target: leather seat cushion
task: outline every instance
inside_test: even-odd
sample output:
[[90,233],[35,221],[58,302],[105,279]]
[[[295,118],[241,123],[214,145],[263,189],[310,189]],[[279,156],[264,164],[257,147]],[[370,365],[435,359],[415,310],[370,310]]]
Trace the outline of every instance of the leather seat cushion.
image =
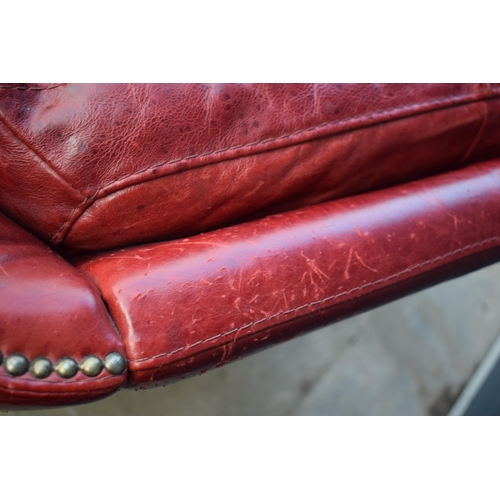
[[384,188],[461,167],[466,164],[496,157],[500,152],[500,85],[488,84],[273,85],[269,84],[239,85],[110,85],[34,85],[28,86],[7,85],[0,87],[0,209],[44,240],[64,249],[101,250],[137,243],[178,238],[288,210]]

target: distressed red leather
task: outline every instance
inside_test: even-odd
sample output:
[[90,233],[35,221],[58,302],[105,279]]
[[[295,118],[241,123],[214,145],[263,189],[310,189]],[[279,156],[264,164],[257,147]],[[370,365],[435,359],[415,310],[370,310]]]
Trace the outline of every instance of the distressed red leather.
[[267,345],[289,339],[302,332],[340,319],[429,285],[491,263],[500,258],[500,164],[499,160],[393,188],[343,199],[180,240],[120,250],[85,259],[77,265],[97,283],[124,338],[129,358],[129,383],[146,386],[199,373]]
[[[157,385],[198,373],[269,345],[500,260],[500,84],[324,84],[179,85],[139,84],[0,84],[0,212],[0,239],[0,408],[77,404],[105,396],[124,385]],[[128,370],[115,375],[105,369],[92,376],[84,374],[83,361],[94,355],[101,360],[110,353],[119,353],[128,360]],[[66,379],[55,372],[38,379],[31,367],[39,357],[53,364],[68,356],[79,366],[77,374]],[[11,357],[22,355],[32,370],[12,376]]]
[[372,84],[278,85],[274,84],[184,85],[89,85],[36,85],[0,86],[0,209],[46,241],[60,247],[95,250],[186,236],[274,213],[403,183],[463,166],[474,161],[494,158],[500,154],[500,84],[432,84],[426,85]]
[[103,359],[111,352],[118,352],[125,356],[124,344],[112,324],[97,289],[85,276],[42,243],[0,213],[0,350],[3,362],[0,367],[0,408],[42,406],[70,405],[100,398],[110,394],[119,388],[126,379],[126,373],[119,375],[111,375],[104,370],[96,377],[88,377],[80,371],[73,377],[64,380],[54,372],[44,379],[37,379],[28,371],[22,376],[10,376],[5,369],[5,361],[10,354],[22,354],[30,363],[40,357],[47,358],[54,364],[61,358],[69,356],[79,363],[88,355],[95,355]]

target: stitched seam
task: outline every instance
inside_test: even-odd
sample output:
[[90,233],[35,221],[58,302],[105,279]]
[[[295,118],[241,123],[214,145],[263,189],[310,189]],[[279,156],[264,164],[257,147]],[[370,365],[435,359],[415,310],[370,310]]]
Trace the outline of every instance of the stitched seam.
[[[80,205],[75,206],[68,216],[66,220],[61,226],[54,236],[50,239],[51,243],[55,241],[59,235],[63,230],[69,223],[76,211],[81,207],[86,204],[89,199],[89,197],[84,197],[83,201],[79,204]],[[68,227],[68,232],[71,227],[72,226]],[[94,196],[91,198],[95,198],[95,194]],[[65,234],[63,237],[64,238]]]
[[[440,99],[433,99],[425,102],[384,109],[365,114],[361,114],[327,122],[317,125],[296,131],[287,133],[275,138],[269,138],[244,144],[240,144],[221,149],[194,155],[190,155],[183,158],[161,162],[132,173],[127,174],[117,179],[111,181],[101,187],[100,191],[127,178],[139,175],[151,169],[182,162],[188,160],[226,152],[247,147],[256,146],[273,142],[292,137],[299,134],[307,132],[312,132],[316,130],[340,123],[348,123],[363,118],[372,118],[378,115],[382,116],[390,113],[399,111],[418,110],[432,104],[453,103],[467,97],[471,98],[481,96],[490,97],[494,97],[492,90],[475,93],[467,93],[457,96]],[[168,173],[161,176],[154,177],[156,179],[168,175]],[[438,111],[431,109],[426,112]],[[342,134],[342,131],[337,132]]]
[[135,360],[129,360],[129,363],[136,363],[166,357],[195,347],[203,343],[211,341],[236,333],[240,331],[263,323],[281,316],[289,314],[336,299],[340,297],[346,296],[357,291],[363,290],[394,279],[410,272],[423,266],[434,263],[452,256],[494,241],[500,241],[500,236],[495,236],[469,245],[415,265],[384,278],[355,287],[347,291],[305,304],[304,305],[281,312],[275,314],[247,324],[242,326],[197,342],[188,346],[182,347],[168,353],[160,354],[155,356],[143,358]]
[[8,89],[23,90],[34,90],[36,91],[49,90],[63,86],[67,84],[65,83],[57,83],[59,84],[54,84],[50,86],[44,87],[24,87],[13,84],[4,84],[0,85],[0,88]]
[[[238,149],[274,142],[300,134],[305,132],[309,132],[335,124],[344,122],[348,123],[363,118],[368,118],[397,111],[401,111],[414,109],[418,110],[430,104],[439,104],[447,102],[451,104],[466,97],[472,98],[482,96],[494,98],[494,89],[482,92],[462,94],[451,98],[435,99],[421,103],[391,108],[386,109],[366,114],[361,114],[350,117],[323,123],[315,126],[282,135],[276,138],[265,139],[258,141],[242,145],[236,145],[225,149],[217,150],[196,155],[192,155],[184,158],[162,162],[133,173],[127,174],[117,179],[111,181],[97,189],[96,193],[91,197],[92,201],[68,227],[61,239],[61,243],[71,230],[78,219],[92,204],[96,199],[107,196],[113,193],[121,190],[121,188],[104,193],[103,196],[98,196],[101,191],[116,183],[118,183],[130,177],[137,176],[150,170],[164,166],[182,162],[191,159],[199,158]],[[74,215],[75,210],[85,204],[89,198],[86,198],[69,216],[65,222],[59,229],[50,242],[54,242]],[[129,187],[153,180],[160,179],[168,176],[170,172],[165,172],[164,174],[156,176],[153,179],[141,180],[128,186]],[[304,140],[306,142],[319,138],[315,137]],[[332,134],[339,134],[344,133],[344,131],[332,132]],[[426,110],[426,112],[439,111],[435,109]],[[465,102],[464,105],[469,104]],[[221,159],[218,161],[225,161]]]

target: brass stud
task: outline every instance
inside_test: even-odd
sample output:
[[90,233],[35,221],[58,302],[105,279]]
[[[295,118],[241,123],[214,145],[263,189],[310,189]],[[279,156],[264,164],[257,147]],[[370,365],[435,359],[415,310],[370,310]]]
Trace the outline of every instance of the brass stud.
[[117,375],[122,374],[126,367],[126,363],[124,357],[120,354],[116,352],[112,352],[105,357],[104,365],[106,369],[110,374]]
[[61,377],[66,379],[71,378],[75,376],[78,370],[78,366],[75,360],[69,357],[63,357],[58,360],[55,365],[55,370],[57,374]]
[[53,369],[52,362],[51,364],[50,360],[44,357],[39,357],[32,362],[30,370],[31,374],[36,378],[43,379],[47,377],[52,373]]
[[54,366],[48,358],[44,357],[39,357],[32,361],[31,365],[26,357],[17,353],[11,354],[4,358],[3,354],[0,350],[0,365],[3,364],[5,372],[13,376],[20,376],[24,374],[29,370],[32,376],[39,379],[47,378],[54,370],[61,377],[67,379],[74,377],[77,373],[79,368],[86,375],[90,377],[94,377],[100,374],[104,367],[111,375],[120,375],[126,368],[126,360],[119,352],[112,352],[108,354],[103,362],[98,356],[92,355],[87,356],[81,361],[80,368],[74,359],[66,356],[59,359]]
[[88,355],[90,356],[85,357],[81,363],[80,366],[81,371],[86,375],[90,377],[94,377],[100,374],[103,368],[103,363],[98,357],[93,355]]
[[5,360],[4,367],[5,371],[11,375],[16,376],[20,376],[27,372],[29,367],[29,363],[27,359],[23,355],[19,354],[12,354],[7,356]]

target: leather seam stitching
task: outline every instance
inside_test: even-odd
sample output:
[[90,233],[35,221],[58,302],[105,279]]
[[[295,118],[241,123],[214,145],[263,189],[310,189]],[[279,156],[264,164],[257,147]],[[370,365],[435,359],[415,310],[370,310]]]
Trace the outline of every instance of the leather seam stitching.
[[[495,96],[492,90],[474,93],[467,93],[456,96],[439,99],[432,99],[421,103],[399,106],[376,111],[364,114],[360,114],[319,124],[314,126],[287,133],[274,138],[268,138],[244,144],[238,144],[226,148],[184,157],[159,163],[142,169],[136,172],[130,173],[108,182],[97,189],[100,191],[127,178],[141,174],[149,170],[172,164],[207,156],[214,154],[218,154],[238,149],[274,142],[294,136],[302,133],[315,131],[315,130],[340,123],[348,123],[363,118],[372,118],[378,115],[383,115],[394,112],[412,110],[416,111],[431,104],[440,104],[447,103],[452,104],[466,97],[472,98],[482,96],[492,98]],[[163,177],[169,174],[165,174],[162,176],[155,177],[155,179]],[[431,109],[426,112],[432,112],[437,110]],[[312,138],[308,140],[314,140],[317,138]],[[140,181],[139,184],[146,181]],[[338,131],[339,134],[344,132]],[[392,118],[395,120],[399,118]]]
[[[363,290],[391,280],[426,265],[434,263],[452,256],[483,245],[491,242],[500,240],[500,236],[494,236],[478,242],[471,244],[426,261],[414,265],[404,270],[398,272],[391,275],[353,288],[344,292],[337,294],[290,309],[261,319],[231,330],[177,349],[171,352],[135,360],[129,359],[129,364],[142,362],[169,356],[197,346],[204,343],[215,340],[219,338],[233,334],[276,318],[280,316],[295,312],[330,301],[334,299],[348,295],[357,291]],[[133,371],[142,371],[140,370],[130,370]]]
[[[66,220],[61,226],[54,236],[52,237],[50,241],[51,243],[55,242],[55,241],[59,235],[68,224],[77,210],[81,207],[85,205],[88,201],[90,199],[94,200],[95,199],[95,195],[91,197],[84,197],[84,198],[81,203],[74,207],[72,211],[69,214]],[[67,233],[71,228],[71,224],[66,232]],[[86,209],[87,207],[83,209],[82,214]],[[62,238],[62,240],[65,236],[65,234]]]
[[[184,158],[162,162],[133,173],[128,174],[117,179],[111,181],[97,189],[93,196],[88,197],[71,212],[67,219],[50,241],[54,242],[72,218],[76,209],[82,206],[90,199],[91,201],[87,207],[80,213],[79,217],[93,204],[96,199],[99,199],[119,191],[123,189],[166,177],[173,174],[167,172],[149,179],[144,179],[123,188],[119,188],[115,191],[111,191],[99,196],[100,192],[116,183],[131,177],[139,175],[150,170],[164,166],[182,162],[188,160],[221,153],[232,150],[274,142],[302,133],[309,132],[332,125],[344,122],[348,123],[363,118],[368,118],[397,111],[415,109],[415,112],[431,104],[438,104],[449,103],[450,105],[466,97],[471,98],[482,96],[486,98],[495,98],[494,92],[497,87],[493,87],[486,91],[471,93],[467,93],[456,96],[439,99],[433,99],[420,103],[409,105],[390,108],[365,114],[361,114],[338,120],[323,123],[315,126],[285,134],[276,138],[265,139],[258,141],[242,145],[237,145],[227,148],[210,152],[193,155]],[[79,216],[72,224],[70,224],[65,233],[61,239],[61,243],[71,230]],[[320,137],[313,137],[303,141],[307,142],[316,140]],[[332,132],[332,135],[345,133],[345,131]],[[438,111],[437,109],[430,109],[423,112],[431,112]],[[462,102],[461,105],[467,105],[467,102]],[[293,144],[289,144],[282,147],[289,147]],[[201,166],[205,167],[210,165],[210,163]],[[225,159],[221,159],[216,162],[225,161]],[[251,154],[257,154],[260,152],[252,152]],[[392,120],[400,119],[392,117]]]

